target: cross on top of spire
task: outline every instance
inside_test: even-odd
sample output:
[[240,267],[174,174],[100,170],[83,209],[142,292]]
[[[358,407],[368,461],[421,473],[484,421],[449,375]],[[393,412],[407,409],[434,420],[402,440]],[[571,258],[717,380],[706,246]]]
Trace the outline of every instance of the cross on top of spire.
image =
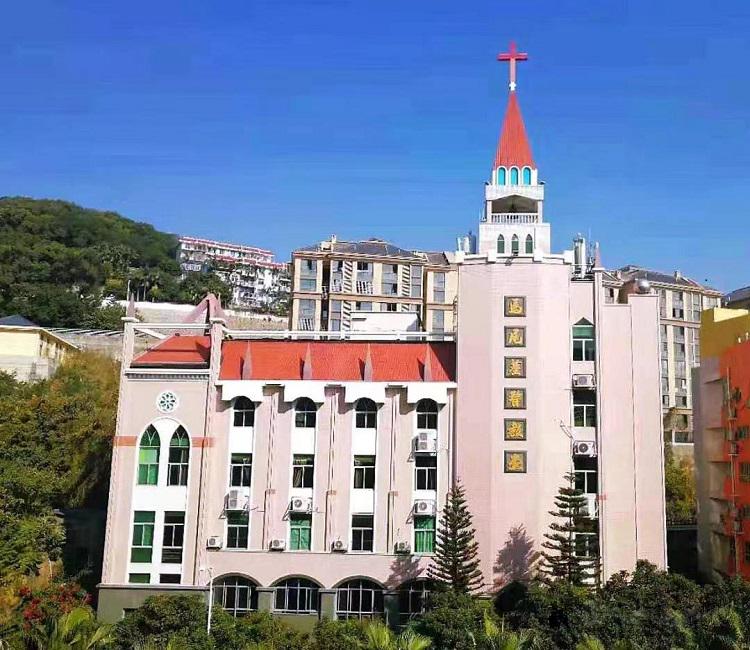
[[509,87],[511,92],[515,92],[516,88],[516,61],[524,61],[528,59],[528,53],[518,52],[515,41],[510,41],[509,52],[498,54],[497,59],[499,61],[509,61]]

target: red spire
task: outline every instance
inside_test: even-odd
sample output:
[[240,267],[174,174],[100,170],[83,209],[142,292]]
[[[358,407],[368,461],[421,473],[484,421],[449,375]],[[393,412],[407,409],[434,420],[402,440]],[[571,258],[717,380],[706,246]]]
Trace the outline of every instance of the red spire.
[[523,120],[515,91],[510,93],[509,100],[496,152],[493,169],[503,166],[508,167],[514,166],[521,167],[526,166],[535,167]]

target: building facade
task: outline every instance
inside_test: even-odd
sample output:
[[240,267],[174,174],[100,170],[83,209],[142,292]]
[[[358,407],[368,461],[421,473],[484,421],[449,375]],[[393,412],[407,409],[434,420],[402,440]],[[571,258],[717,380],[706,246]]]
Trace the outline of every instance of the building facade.
[[436,332],[452,332],[455,328],[455,302],[457,291],[457,275],[452,253],[408,251],[381,240],[374,239],[353,242],[341,241],[334,237],[315,245],[294,250],[292,257],[292,304],[290,312],[290,329],[302,330],[349,331],[354,329],[353,319],[376,312],[412,313],[417,315],[420,329]]
[[243,245],[183,236],[179,238],[178,258],[183,275],[193,272],[213,272],[232,287],[232,297],[223,297],[231,306],[257,309],[268,309],[287,302],[289,297],[290,283],[287,264],[274,262],[273,252],[267,250]]
[[677,271],[671,275],[630,265],[604,276],[608,300],[614,301],[620,291],[630,291],[639,281],[646,280],[659,296],[660,337],[661,391],[665,440],[671,443],[676,454],[682,456],[693,456],[693,402],[691,382],[691,371],[700,364],[700,335],[701,311],[719,306],[721,302],[721,292],[701,284]]
[[703,313],[701,328],[701,365],[692,372],[694,397],[696,484],[698,500],[698,549],[699,571],[705,580],[714,580],[719,576],[739,575],[750,580],[750,532],[746,523],[750,516],[750,399],[750,311],[743,309],[714,309]]
[[[462,480],[474,518],[485,591],[491,592],[514,579],[528,579],[550,523],[554,497],[570,471],[587,498],[588,527],[576,537],[576,553],[599,561],[603,578],[634,567],[639,558],[666,567],[662,418],[659,394],[659,299],[646,282],[608,302],[603,272],[587,255],[584,241],[559,254],[550,252],[549,226],[540,213],[544,195],[512,86],[479,234],[480,251],[455,255],[458,325],[455,337],[443,331],[370,338],[338,328],[322,327],[324,283],[330,297],[339,270],[320,248],[295,257],[295,278],[309,280],[302,293],[321,306],[310,312],[316,332],[299,328],[277,335],[228,329],[220,314],[209,314],[209,324],[164,325],[171,335],[136,357],[131,349],[139,323],[127,322],[99,612],[101,618],[114,621],[153,592],[200,592],[236,615],[260,608],[297,621],[385,616],[390,623],[404,622],[422,610],[440,510],[452,481]],[[406,254],[387,251],[399,263],[392,282],[384,280],[383,258],[368,251],[369,260],[349,259],[347,283],[372,283],[372,294],[357,286],[358,298],[384,300],[374,289],[388,282],[406,305],[424,305],[424,296],[401,295],[401,276],[425,279],[425,268]],[[297,275],[304,260],[311,260],[309,276]]]
[[0,370],[10,374],[20,381],[32,381],[46,379],[53,375],[67,354],[78,349],[75,345],[54,332],[39,326],[21,316],[14,315],[0,318]]

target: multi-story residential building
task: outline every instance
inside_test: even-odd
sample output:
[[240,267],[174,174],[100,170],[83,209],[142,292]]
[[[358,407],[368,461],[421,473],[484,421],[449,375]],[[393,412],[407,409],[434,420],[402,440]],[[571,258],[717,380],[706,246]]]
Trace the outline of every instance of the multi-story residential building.
[[700,335],[702,364],[692,372],[694,401],[696,484],[698,500],[698,550],[699,570],[705,580],[714,580],[717,576],[738,575],[750,580],[750,438],[750,311],[743,309],[717,309],[703,312]]
[[382,240],[374,239],[353,242],[341,241],[334,237],[315,245],[298,249],[292,254],[292,306],[290,312],[290,329],[304,330],[351,331],[353,315],[365,312],[396,312],[417,314],[421,330],[453,332],[457,276],[452,253],[408,251]]
[[[634,568],[639,558],[666,565],[659,361],[658,297],[644,281],[608,303],[602,271],[587,259],[584,242],[560,254],[550,252],[549,228],[539,209],[543,194],[513,87],[487,194],[488,214],[505,216],[481,223],[479,253],[457,253],[457,333],[411,332],[407,342],[397,334],[370,340],[343,330],[275,334],[228,330],[220,312],[212,311],[209,323],[163,326],[172,334],[138,357],[132,351],[134,332],[155,329],[127,321],[99,613],[113,621],[153,592],[200,592],[234,614],[260,609],[302,619],[387,617],[394,624],[421,612],[438,519],[448,487],[458,478],[463,482],[474,519],[486,592],[532,571],[523,562],[537,553],[553,519],[549,512],[568,471],[587,496],[588,527],[575,538],[579,555],[599,558],[603,577]],[[312,256],[318,267],[306,291],[322,294],[322,281],[334,282],[320,257]],[[353,263],[349,282],[384,283],[383,268],[357,279]]]
[[659,297],[660,335],[661,391],[665,439],[672,444],[677,455],[692,456],[693,442],[693,417],[690,372],[700,364],[700,343],[699,338],[701,311],[721,305],[721,292],[701,284],[676,270],[672,275],[629,265],[606,275],[607,300],[614,301],[617,293],[623,290],[627,291],[641,280],[648,281]]
[[734,309],[746,309],[750,308],[750,286],[737,289],[725,295],[723,301],[724,306]]
[[289,296],[290,284],[287,264],[275,262],[272,251],[243,245],[183,236],[179,238],[178,258],[184,277],[187,273],[212,271],[232,287],[232,297],[223,297],[232,306],[259,309],[270,308],[287,302]]

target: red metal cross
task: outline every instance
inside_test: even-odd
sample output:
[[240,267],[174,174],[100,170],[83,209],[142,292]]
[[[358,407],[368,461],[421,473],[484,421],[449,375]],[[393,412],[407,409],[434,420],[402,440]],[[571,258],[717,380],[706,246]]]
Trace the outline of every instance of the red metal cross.
[[497,59],[499,61],[508,61],[510,65],[509,66],[510,79],[509,86],[512,93],[516,88],[516,61],[524,61],[528,59],[528,53],[518,52],[515,41],[511,41],[509,49],[509,52],[498,54]]

